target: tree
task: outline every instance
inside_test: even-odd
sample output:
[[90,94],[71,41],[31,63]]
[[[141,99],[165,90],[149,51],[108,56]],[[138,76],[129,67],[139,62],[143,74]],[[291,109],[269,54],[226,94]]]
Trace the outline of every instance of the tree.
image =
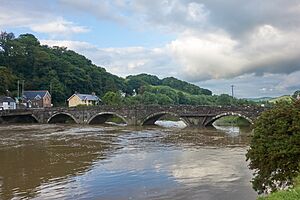
[[178,90],[180,90],[187,93],[194,95],[198,95],[202,94],[207,95],[212,95],[212,93],[210,90],[201,88],[197,86],[184,81],[179,80],[173,77],[168,77],[163,79],[162,80],[162,85],[168,86]]
[[17,78],[10,70],[5,67],[0,66],[0,75],[1,73],[0,80],[0,95],[8,95],[9,91],[16,90],[16,87],[14,87],[17,80]]
[[126,78],[127,90],[126,92],[131,95],[133,94],[133,91],[137,91],[135,92],[140,93],[140,89],[145,83],[141,80],[134,78]]
[[250,144],[250,148],[246,154],[247,160],[251,160],[249,165],[250,169],[254,170],[254,177],[252,181],[253,187],[258,193],[266,193],[270,191],[275,191],[288,185],[292,184],[293,178],[297,176],[300,170],[300,117],[300,102],[298,101],[291,104],[286,103],[278,103],[271,109],[263,113],[262,114],[255,123],[254,134]]
[[110,105],[121,105],[122,103],[122,97],[120,93],[118,92],[107,92],[103,97],[102,99],[105,104]]
[[178,103],[181,104],[185,104],[183,105],[187,104],[190,104],[190,99],[186,96],[188,95],[182,94],[184,93],[180,91],[179,93],[178,91]]
[[217,96],[217,102],[216,100],[217,105],[224,105],[222,106],[228,105],[232,105],[233,98],[227,94],[222,94],[219,96]]
[[295,91],[293,95],[291,96],[296,99],[299,95],[300,97],[300,90],[296,90],[298,91]]
[[156,95],[157,101],[157,103],[160,105],[169,105],[174,104],[174,102],[170,97],[165,94],[158,94]]
[[142,100],[143,104],[149,105],[154,104],[158,104],[157,96],[154,94],[147,91],[145,92],[144,92],[142,96]]
[[13,33],[1,32],[0,35],[0,52],[8,52],[10,46],[7,44],[11,41],[15,38],[15,37]]

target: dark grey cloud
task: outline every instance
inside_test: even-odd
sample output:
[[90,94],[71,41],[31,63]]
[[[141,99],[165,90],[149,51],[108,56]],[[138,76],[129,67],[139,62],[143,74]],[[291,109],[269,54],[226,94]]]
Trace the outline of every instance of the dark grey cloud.
[[256,27],[260,25],[268,24],[277,27],[281,29],[289,29],[298,28],[300,23],[300,6],[299,1],[295,0],[283,1],[285,0],[263,0],[265,1],[257,0],[248,1],[232,0],[228,0],[224,1],[220,0],[198,0],[199,3],[204,3],[207,8],[211,14],[209,19],[210,23],[217,27],[221,27],[222,28],[233,35],[238,37],[241,34],[247,34],[247,32],[252,31]]
[[[281,0],[254,0],[250,1],[230,0],[163,0],[154,0],[150,1],[146,0],[131,0],[127,5],[127,9],[131,10],[133,14],[131,15],[139,17],[154,25],[165,26],[175,32],[177,27],[181,27],[198,30],[209,29],[221,29],[225,30],[233,36],[238,37],[243,35],[261,25],[268,24],[283,29],[291,29],[298,28],[300,24],[300,2],[297,0],[291,0],[287,1]],[[198,8],[199,19],[206,15],[207,21],[190,20],[189,12],[191,7]],[[178,29],[177,31],[182,31],[182,29]]]

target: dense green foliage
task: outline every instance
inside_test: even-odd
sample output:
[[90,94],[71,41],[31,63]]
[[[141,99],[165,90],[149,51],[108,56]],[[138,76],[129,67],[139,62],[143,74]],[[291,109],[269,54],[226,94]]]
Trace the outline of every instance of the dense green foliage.
[[152,75],[144,74],[141,74],[137,75],[133,75],[126,77],[126,81],[131,91],[134,89],[137,93],[142,92],[141,90],[141,86],[148,85],[159,86],[168,86],[171,88],[184,92],[194,95],[212,95],[212,93],[210,90],[201,88],[197,86],[184,81],[179,80],[173,77],[168,77],[163,79],[159,79],[158,77]]
[[0,81],[5,83],[0,90],[0,94],[5,94],[5,90],[16,90],[16,84],[14,83],[16,79],[25,80],[25,87],[27,90],[42,89],[51,90],[54,103],[64,103],[69,96],[76,91],[83,93],[88,93],[95,92],[101,96],[109,91],[127,90],[123,79],[106,72],[104,68],[98,67],[85,57],[63,47],[50,47],[42,45],[39,42],[32,34],[25,34],[21,35],[16,39],[13,34],[3,32],[0,36],[0,66],[4,66],[6,68],[0,68],[1,76],[1,80]]
[[208,95],[212,95],[212,93],[211,91],[206,89],[200,88],[192,84],[182,81],[179,80],[173,77],[167,77],[169,78],[164,78],[162,81],[162,85],[168,86],[181,91],[194,95],[202,95],[200,94]]
[[121,105],[122,103],[122,98],[120,92],[115,92],[109,91],[111,92],[108,92],[104,95],[102,99],[103,103],[107,104],[108,105]]
[[25,81],[25,90],[49,90],[52,96],[53,102],[55,106],[64,105],[69,97],[76,91],[80,93],[90,93],[95,92],[98,96],[102,98],[104,103],[111,105],[116,105],[155,104],[165,105],[172,104],[204,105],[236,105],[253,104],[253,102],[233,98],[225,94],[219,96],[215,95],[213,97],[211,91],[172,77],[161,79],[153,75],[143,74],[129,76],[124,79],[109,73],[104,69],[95,65],[85,57],[63,47],[50,47],[43,45],[31,34],[23,34],[16,38],[12,33],[1,32],[0,37],[0,95],[7,95],[10,91],[11,95],[17,96],[17,80]]
[[230,105],[245,105],[256,104],[253,102],[241,99],[237,99],[225,94],[219,95],[212,95],[214,96],[206,95],[192,95],[172,88],[168,86],[161,86],[143,85],[139,90],[137,94],[130,96],[123,96],[118,92],[108,92],[103,98],[104,103],[111,105],[132,105],[143,104],[150,105],[148,104],[169,105],[177,105],[181,104],[188,105],[225,105],[223,106]]
[[287,102],[278,103],[271,109],[262,114],[255,123],[254,135],[251,141],[250,148],[247,153],[247,157],[250,161],[249,168],[255,171],[253,181],[252,179],[253,188],[260,193],[266,193],[270,191],[275,191],[286,186],[291,184],[293,179],[297,176],[300,170],[300,102],[298,101],[292,103],[285,103]]
[[298,176],[294,182],[294,188],[285,191],[281,191],[275,192],[265,197],[261,197],[257,199],[260,200],[299,200],[300,198],[300,176]]
[[0,75],[1,73],[0,80],[0,94],[12,95],[8,92],[14,90],[16,86],[16,82],[17,78],[8,68],[0,66]]

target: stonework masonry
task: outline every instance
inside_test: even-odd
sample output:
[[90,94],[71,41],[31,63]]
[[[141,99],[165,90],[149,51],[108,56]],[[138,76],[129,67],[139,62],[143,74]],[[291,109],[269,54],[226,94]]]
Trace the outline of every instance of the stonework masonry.
[[8,118],[12,119],[25,116],[33,118],[36,122],[41,123],[61,122],[67,119],[73,120],[75,123],[82,124],[99,124],[103,123],[111,117],[116,116],[122,119],[127,125],[134,126],[150,125],[155,123],[158,119],[167,114],[175,116],[181,119],[189,126],[203,127],[212,125],[214,121],[224,116],[230,116],[230,115],[243,117],[251,123],[267,108],[254,106],[186,106],[182,105],[166,106],[151,105],[147,106],[133,106],[129,107],[125,106],[109,106],[104,105],[100,106],[96,106],[72,108],[53,108],[35,109],[13,110],[0,111],[0,122]]

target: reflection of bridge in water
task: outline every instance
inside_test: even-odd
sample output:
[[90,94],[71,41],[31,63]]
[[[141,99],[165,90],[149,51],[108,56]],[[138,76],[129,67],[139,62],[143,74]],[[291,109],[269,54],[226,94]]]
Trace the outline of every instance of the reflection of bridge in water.
[[213,122],[224,116],[239,116],[248,120],[251,124],[266,108],[254,106],[185,106],[181,105],[167,106],[162,106],[153,105],[149,106],[105,106],[89,107],[67,108],[32,109],[16,110],[10,110],[0,111],[0,122],[25,122],[48,123],[64,123],[71,122],[81,124],[102,124],[113,117],[117,117],[123,120],[128,125],[137,126],[148,125],[152,125],[159,119],[165,115],[171,115],[179,118],[187,124],[187,126],[194,126],[203,127],[212,125]]

